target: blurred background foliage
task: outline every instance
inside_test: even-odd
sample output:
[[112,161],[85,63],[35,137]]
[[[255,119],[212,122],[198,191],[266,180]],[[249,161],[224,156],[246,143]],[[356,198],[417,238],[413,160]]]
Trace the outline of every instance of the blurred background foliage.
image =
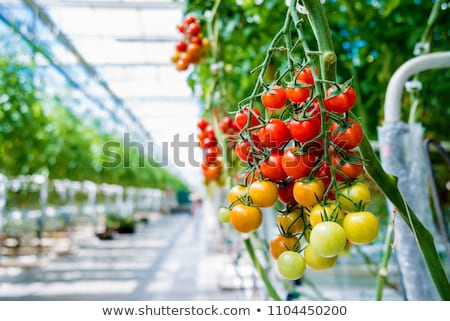
[[[394,72],[401,64],[414,57],[414,49],[424,32],[434,1],[414,0],[368,0],[364,1],[336,0],[327,0],[324,5],[327,13],[338,59],[338,74],[341,81],[353,77],[353,84],[358,93],[358,102],[354,112],[361,117],[362,123],[370,139],[376,139],[376,127],[382,123],[384,98],[388,82]],[[189,79],[189,83],[193,89],[204,101],[207,106],[223,107],[230,112],[236,110],[238,102],[251,94],[256,78],[250,71],[261,63],[266,49],[274,35],[282,26],[286,9],[285,1],[277,0],[237,0],[233,1],[207,0],[187,0],[185,9],[185,13],[194,13],[207,28],[215,4],[220,2],[216,15],[208,30],[213,49],[217,45],[217,50],[211,53],[211,65],[206,63],[193,70]],[[420,76],[423,86],[420,96],[420,106],[416,118],[425,125],[428,135],[447,141],[450,140],[447,123],[450,112],[448,105],[450,98],[449,69],[424,72]],[[450,19],[448,19],[449,5],[446,1],[440,1],[441,10],[433,28],[430,38],[432,52],[449,50]],[[403,119],[408,119],[410,97],[405,95]],[[305,27],[305,32],[309,33],[312,40],[311,30]],[[212,102],[206,99],[211,91]],[[315,44],[310,42],[310,46],[314,48]],[[217,33],[213,32],[215,24]]]

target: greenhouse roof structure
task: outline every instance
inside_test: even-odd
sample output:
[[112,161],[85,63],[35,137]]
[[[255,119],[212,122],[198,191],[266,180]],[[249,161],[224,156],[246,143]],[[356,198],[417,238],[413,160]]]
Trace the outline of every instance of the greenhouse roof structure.
[[[157,143],[161,154],[163,143],[170,147],[175,135],[180,134],[180,140],[187,140],[189,135],[195,132],[195,123],[199,117],[201,108],[186,83],[188,72],[183,73],[177,72],[170,59],[174,51],[174,45],[179,37],[175,26],[182,20],[182,5],[171,0],[144,1],[140,0],[4,0],[0,5],[0,17],[7,27],[13,28],[19,34],[35,44],[45,48],[48,55],[36,55],[36,63],[46,74],[48,69],[55,69],[69,80],[70,84],[78,90],[78,95],[84,99],[88,97],[91,101],[87,117],[84,110],[79,111],[83,117],[95,118],[105,130],[113,129],[117,134],[130,133],[131,138],[144,144]],[[169,150],[169,160],[175,156],[187,160],[188,149],[177,151],[182,155],[176,155]],[[189,171],[182,170],[184,175],[195,174],[198,168],[192,167]]]

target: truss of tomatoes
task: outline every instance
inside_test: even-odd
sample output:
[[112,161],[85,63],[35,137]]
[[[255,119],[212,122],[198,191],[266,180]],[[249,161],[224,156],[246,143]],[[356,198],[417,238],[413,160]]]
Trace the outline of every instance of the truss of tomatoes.
[[[198,121],[197,126],[200,131],[197,136],[199,140],[199,145],[203,150],[203,161],[201,164],[202,171],[204,178],[204,183],[207,184],[212,181],[218,181],[221,176],[223,166],[222,149],[216,137],[213,125],[205,118],[202,118]],[[237,134],[239,130],[238,130],[233,119],[227,116],[225,116],[219,124],[219,128],[224,135],[231,138]]]
[[[292,75],[293,81],[284,86],[270,85],[261,94],[261,101],[266,111],[266,120],[258,109],[245,106],[236,113],[235,122],[240,131],[235,148],[236,154],[246,165],[244,184],[234,186],[228,193],[229,206],[218,209],[221,222],[230,222],[234,229],[242,233],[252,233],[261,226],[263,219],[261,208],[270,207],[277,203],[283,205],[277,217],[278,233],[270,242],[270,253],[277,262],[279,273],[287,279],[298,279],[303,275],[307,266],[313,269],[321,270],[333,267],[344,248],[350,244],[367,244],[373,242],[378,235],[379,225],[377,217],[365,209],[372,198],[368,187],[358,179],[363,173],[363,162],[357,149],[363,137],[363,131],[358,122],[348,116],[348,112],[355,106],[356,94],[349,84],[331,84],[321,103],[316,96],[312,69],[308,65]],[[269,116],[277,114],[278,118]]]
[[177,71],[183,71],[188,69],[191,64],[197,65],[205,56],[209,47],[209,40],[201,36],[202,29],[196,17],[192,15],[187,15],[182,22],[177,27],[178,31],[183,35],[183,39],[176,43],[175,48],[175,52],[171,58],[172,62],[175,64]]

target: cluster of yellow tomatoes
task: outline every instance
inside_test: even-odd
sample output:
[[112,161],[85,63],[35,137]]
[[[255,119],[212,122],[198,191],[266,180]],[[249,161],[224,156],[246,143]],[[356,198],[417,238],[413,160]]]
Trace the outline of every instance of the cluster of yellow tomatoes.
[[243,184],[234,186],[228,193],[228,206],[219,209],[219,219],[223,222],[229,222],[237,232],[250,233],[255,231],[262,225],[263,215],[261,208],[278,207],[277,222],[279,232],[270,242],[270,253],[277,262],[279,273],[287,279],[298,279],[304,274],[306,266],[318,270],[332,268],[347,244],[367,244],[373,242],[378,234],[379,225],[377,217],[365,209],[372,198],[368,187],[358,179],[363,175],[363,162],[357,149],[363,137],[362,129],[358,122],[348,116],[348,112],[354,107],[356,96],[350,84],[330,84],[323,99],[319,97],[315,83],[318,73],[317,67],[313,70],[310,66],[304,66],[292,74],[286,86],[269,84],[260,95],[263,109],[248,105],[243,106],[235,115],[235,123],[240,130],[235,147],[236,154],[245,164]]
[[178,31],[183,35],[183,39],[178,42],[175,46],[175,52],[171,59],[175,64],[177,70],[182,71],[187,70],[190,64],[198,64],[205,55],[209,47],[209,40],[201,36],[202,29],[196,17],[192,15],[187,15],[184,19],[182,23],[177,26]]

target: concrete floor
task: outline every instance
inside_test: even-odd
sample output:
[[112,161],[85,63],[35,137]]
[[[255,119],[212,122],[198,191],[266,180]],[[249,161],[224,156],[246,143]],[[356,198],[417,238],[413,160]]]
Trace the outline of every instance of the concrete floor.
[[[74,238],[75,250],[71,255],[41,258],[34,267],[22,268],[12,266],[0,268],[0,300],[134,300],[264,300],[268,299],[260,281],[256,276],[237,234],[227,238],[208,207],[199,210],[195,216],[184,213],[168,215],[153,215],[148,225],[139,225],[136,234],[121,235],[113,240],[101,241],[95,238]],[[298,287],[296,291],[301,293],[299,299],[362,300],[373,300],[375,280],[364,263],[355,263],[353,259],[343,257],[333,270],[321,272],[306,271],[304,286]],[[387,300],[402,300],[398,292],[387,288],[384,293]],[[280,294],[285,298],[288,293],[282,282],[275,282]],[[312,281],[320,294],[307,284]],[[392,279],[395,283],[399,279],[394,275]],[[272,275],[272,279],[277,279],[277,275]]]

